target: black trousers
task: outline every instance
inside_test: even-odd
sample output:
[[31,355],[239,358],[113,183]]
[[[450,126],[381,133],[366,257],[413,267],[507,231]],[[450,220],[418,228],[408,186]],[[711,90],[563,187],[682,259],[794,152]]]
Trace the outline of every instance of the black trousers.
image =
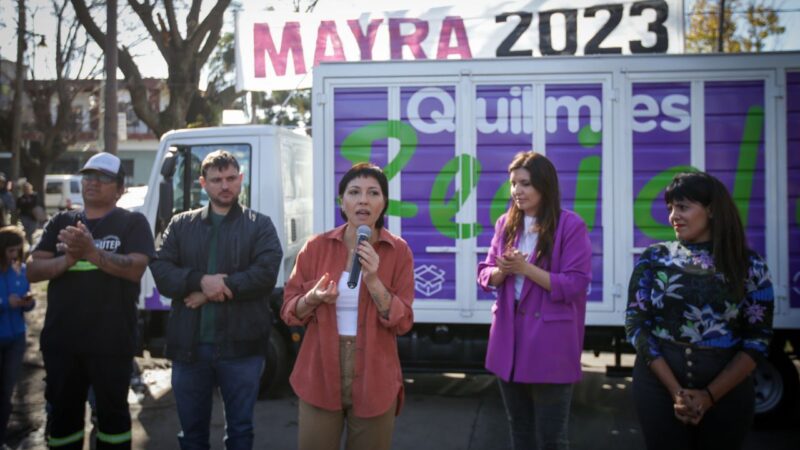
[[131,449],[131,419],[127,398],[132,370],[132,357],[102,356],[62,353],[53,351],[43,353],[46,375],[46,400],[51,404],[50,423],[50,432],[48,446],[55,449],[82,449],[84,440],[84,426],[85,408],[89,387],[93,387],[96,399],[97,427],[96,449]]
[[[633,392],[636,410],[641,424],[647,448],[651,450],[698,449],[722,449],[729,450],[740,449],[753,421],[755,395],[752,377],[747,378],[724,396],[716,401],[715,405],[707,411],[698,425],[686,425],[675,418],[673,408],[674,402],[669,392],[645,363],[637,357],[633,374]],[[701,389],[707,386],[732,359],[738,350],[702,349],[661,341],[662,354],[673,373],[682,387],[692,389]]]

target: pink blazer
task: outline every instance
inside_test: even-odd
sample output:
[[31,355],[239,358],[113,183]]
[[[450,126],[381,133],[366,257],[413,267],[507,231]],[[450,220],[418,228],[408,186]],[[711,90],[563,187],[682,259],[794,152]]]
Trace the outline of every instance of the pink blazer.
[[[591,280],[591,261],[592,251],[587,229],[581,218],[572,211],[562,210],[555,235],[550,267],[551,281],[551,292],[547,291],[529,279],[525,279],[519,304],[515,305],[514,277],[510,276],[497,288],[497,300],[492,309],[493,315],[486,358],[486,368],[505,381],[529,383],[574,383],[581,379],[580,359],[583,346],[587,289]],[[496,266],[496,258],[503,254],[503,229],[508,216],[504,215],[497,221],[490,250],[485,260],[478,265],[478,284],[487,291],[493,289],[488,284],[491,273]],[[534,263],[535,257],[532,253],[528,260]],[[515,245],[519,239],[517,235]]]

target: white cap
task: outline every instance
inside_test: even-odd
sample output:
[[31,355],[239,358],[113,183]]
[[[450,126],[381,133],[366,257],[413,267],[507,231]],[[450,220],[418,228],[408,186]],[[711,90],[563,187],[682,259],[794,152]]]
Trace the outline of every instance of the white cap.
[[80,171],[80,173],[93,170],[101,172],[113,177],[119,177],[121,174],[121,162],[118,157],[110,153],[102,152],[91,157]]

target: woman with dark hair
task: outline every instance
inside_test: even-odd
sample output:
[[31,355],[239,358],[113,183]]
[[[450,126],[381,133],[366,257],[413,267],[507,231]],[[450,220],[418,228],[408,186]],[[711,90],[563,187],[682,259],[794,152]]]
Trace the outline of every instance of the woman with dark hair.
[[626,333],[637,354],[633,377],[634,399],[648,449],[669,449],[740,448],[752,421],[754,410],[754,387],[750,375],[758,360],[766,354],[772,334],[773,290],[766,264],[758,254],[748,249],[739,213],[726,188],[719,180],[706,173],[695,172],[676,175],[666,190],[665,199],[677,241],[658,243],[647,248],[635,266],[629,285],[629,302],[626,314]]
[[6,428],[11,412],[11,397],[22,365],[26,344],[26,327],[23,313],[31,310],[34,306],[34,300],[30,293],[23,259],[26,243],[24,231],[15,226],[0,227],[0,390],[0,446],[4,446]]
[[580,359],[583,343],[587,289],[591,280],[591,246],[585,224],[577,214],[561,208],[557,173],[552,163],[543,155],[531,151],[517,154],[508,168],[512,200],[508,210],[497,222],[489,253],[478,267],[478,282],[483,289],[497,289],[497,300],[494,308],[486,359],[486,368],[498,376],[501,392],[509,421],[514,450],[534,448],[568,449],[568,420],[573,384],[581,379]]
[[[347,450],[378,450],[390,448],[395,416],[399,413],[403,400],[403,384],[395,337],[410,330],[413,320],[412,304],[414,292],[413,259],[406,241],[384,229],[384,215],[388,206],[388,180],[380,168],[366,162],[352,167],[339,182],[340,213],[346,224],[310,239],[298,255],[294,269],[285,287],[281,317],[289,326],[306,326],[305,335],[290,380],[299,401],[299,430],[298,449],[303,450],[338,450],[345,421],[347,430],[346,445]],[[348,285],[354,253],[358,255],[362,273],[353,289]],[[361,241],[356,231],[364,227],[370,230],[369,238]]]

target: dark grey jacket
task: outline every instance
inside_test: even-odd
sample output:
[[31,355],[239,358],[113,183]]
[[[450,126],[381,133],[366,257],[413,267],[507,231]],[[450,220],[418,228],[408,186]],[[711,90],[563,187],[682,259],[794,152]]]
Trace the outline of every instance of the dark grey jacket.
[[[217,243],[216,272],[228,274],[225,283],[235,297],[218,304],[216,311],[216,355],[223,358],[231,358],[266,354],[271,325],[271,316],[268,299],[275,285],[282,260],[282,250],[276,230],[269,217],[236,204],[225,217],[220,226]],[[209,253],[208,243],[211,237],[212,226],[208,206],[196,210],[185,212],[173,217],[164,233],[162,243],[150,267],[160,294],[172,299],[167,332],[167,357],[188,362],[194,361],[200,326],[200,309],[186,308],[184,298],[192,292],[201,291],[200,281],[207,269]]]

